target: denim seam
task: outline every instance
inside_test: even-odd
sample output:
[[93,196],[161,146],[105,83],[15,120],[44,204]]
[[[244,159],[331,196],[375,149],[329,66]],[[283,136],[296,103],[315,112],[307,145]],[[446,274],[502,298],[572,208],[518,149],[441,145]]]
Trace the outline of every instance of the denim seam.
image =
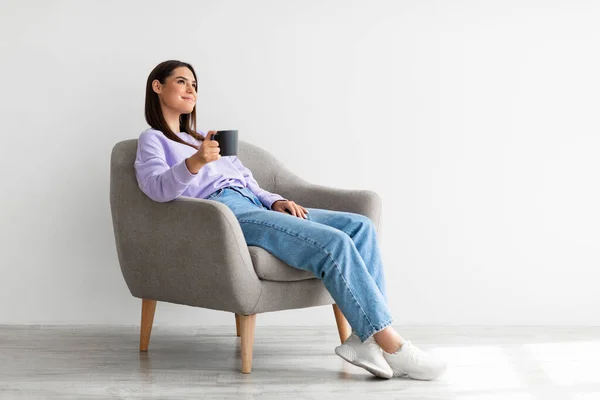
[[373,324],[357,299],[351,288],[349,287],[348,283],[341,272],[339,266],[335,260],[332,256],[332,254],[325,249],[319,246],[317,242],[312,242],[307,238],[297,235],[295,235],[275,225],[269,224],[259,221],[248,219],[240,219],[239,222],[254,223],[258,225],[262,225],[269,226],[282,232],[295,237],[301,239],[310,244],[316,247],[320,250],[325,252],[331,260],[335,266],[343,280],[346,287],[352,296],[355,302],[363,313],[369,324],[371,328],[376,328]]

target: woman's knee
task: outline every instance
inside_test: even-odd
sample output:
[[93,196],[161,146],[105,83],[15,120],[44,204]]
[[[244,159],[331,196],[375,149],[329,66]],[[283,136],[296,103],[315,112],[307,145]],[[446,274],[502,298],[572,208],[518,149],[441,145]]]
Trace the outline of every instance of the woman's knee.
[[357,216],[358,221],[363,225],[369,227],[374,228],[374,224],[372,220],[368,217],[361,214],[356,214]]
[[330,251],[344,247],[349,246],[354,246],[354,243],[352,239],[348,234],[343,231],[335,229],[332,229],[329,233],[329,240],[326,244],[325,247]]
[[352,214],[352,220],[356,228],[352,229],[355,232],[363,230],[372,231],[376,231],[376,229],[375,225],[372,220],[368,217],[361,214]]

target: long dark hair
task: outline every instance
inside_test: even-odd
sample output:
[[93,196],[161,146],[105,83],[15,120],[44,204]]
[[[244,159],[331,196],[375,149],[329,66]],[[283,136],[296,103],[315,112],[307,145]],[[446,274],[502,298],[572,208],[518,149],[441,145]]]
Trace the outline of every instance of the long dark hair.
[[[160,131],[168,138],[175,141],[192,147],[198,149],[198,147],[183,140],[173,132],[167,123],[163,115],[158,94],[152,89],[152,82],[157,79],[163,84],[176,68],[183,67],[188,67],[191,71],[197,81],[195,72],[192,66],[188,63],[176,60],[168,60],[159,64],[152,70],[147,79],[145,103],[145,117],[146,121],[152,128]],[[196,132],[196,106],[189,114],[181,114],[179,121],[180,131],[185,132],[198,140],[203,141],[205,138]]]

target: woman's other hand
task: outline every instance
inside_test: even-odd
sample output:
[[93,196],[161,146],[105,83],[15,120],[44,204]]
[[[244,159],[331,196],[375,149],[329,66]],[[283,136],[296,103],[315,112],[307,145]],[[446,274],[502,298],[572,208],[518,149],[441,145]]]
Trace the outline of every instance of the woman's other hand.
[[308,210],[292,201],[288,200],[277,200],[272,204],[271,209],[278,212],[286,212],[294,216],[301,218],[306,219],[306,214],[308,214]]

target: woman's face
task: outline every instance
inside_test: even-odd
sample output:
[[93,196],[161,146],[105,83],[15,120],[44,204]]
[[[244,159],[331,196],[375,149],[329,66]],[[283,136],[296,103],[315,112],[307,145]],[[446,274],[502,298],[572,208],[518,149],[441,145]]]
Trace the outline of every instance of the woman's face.
[[192,71],[186,67],[179,67],[174,69],[170,76],[166,78],[165,83],[161,84],[159,80],[154,80],[152,84],[153,90],[158,94],[163,110],[166,108],[170,111],[176,112],[180,114],[188,114],[193,111],[196,101],[196,83]]

